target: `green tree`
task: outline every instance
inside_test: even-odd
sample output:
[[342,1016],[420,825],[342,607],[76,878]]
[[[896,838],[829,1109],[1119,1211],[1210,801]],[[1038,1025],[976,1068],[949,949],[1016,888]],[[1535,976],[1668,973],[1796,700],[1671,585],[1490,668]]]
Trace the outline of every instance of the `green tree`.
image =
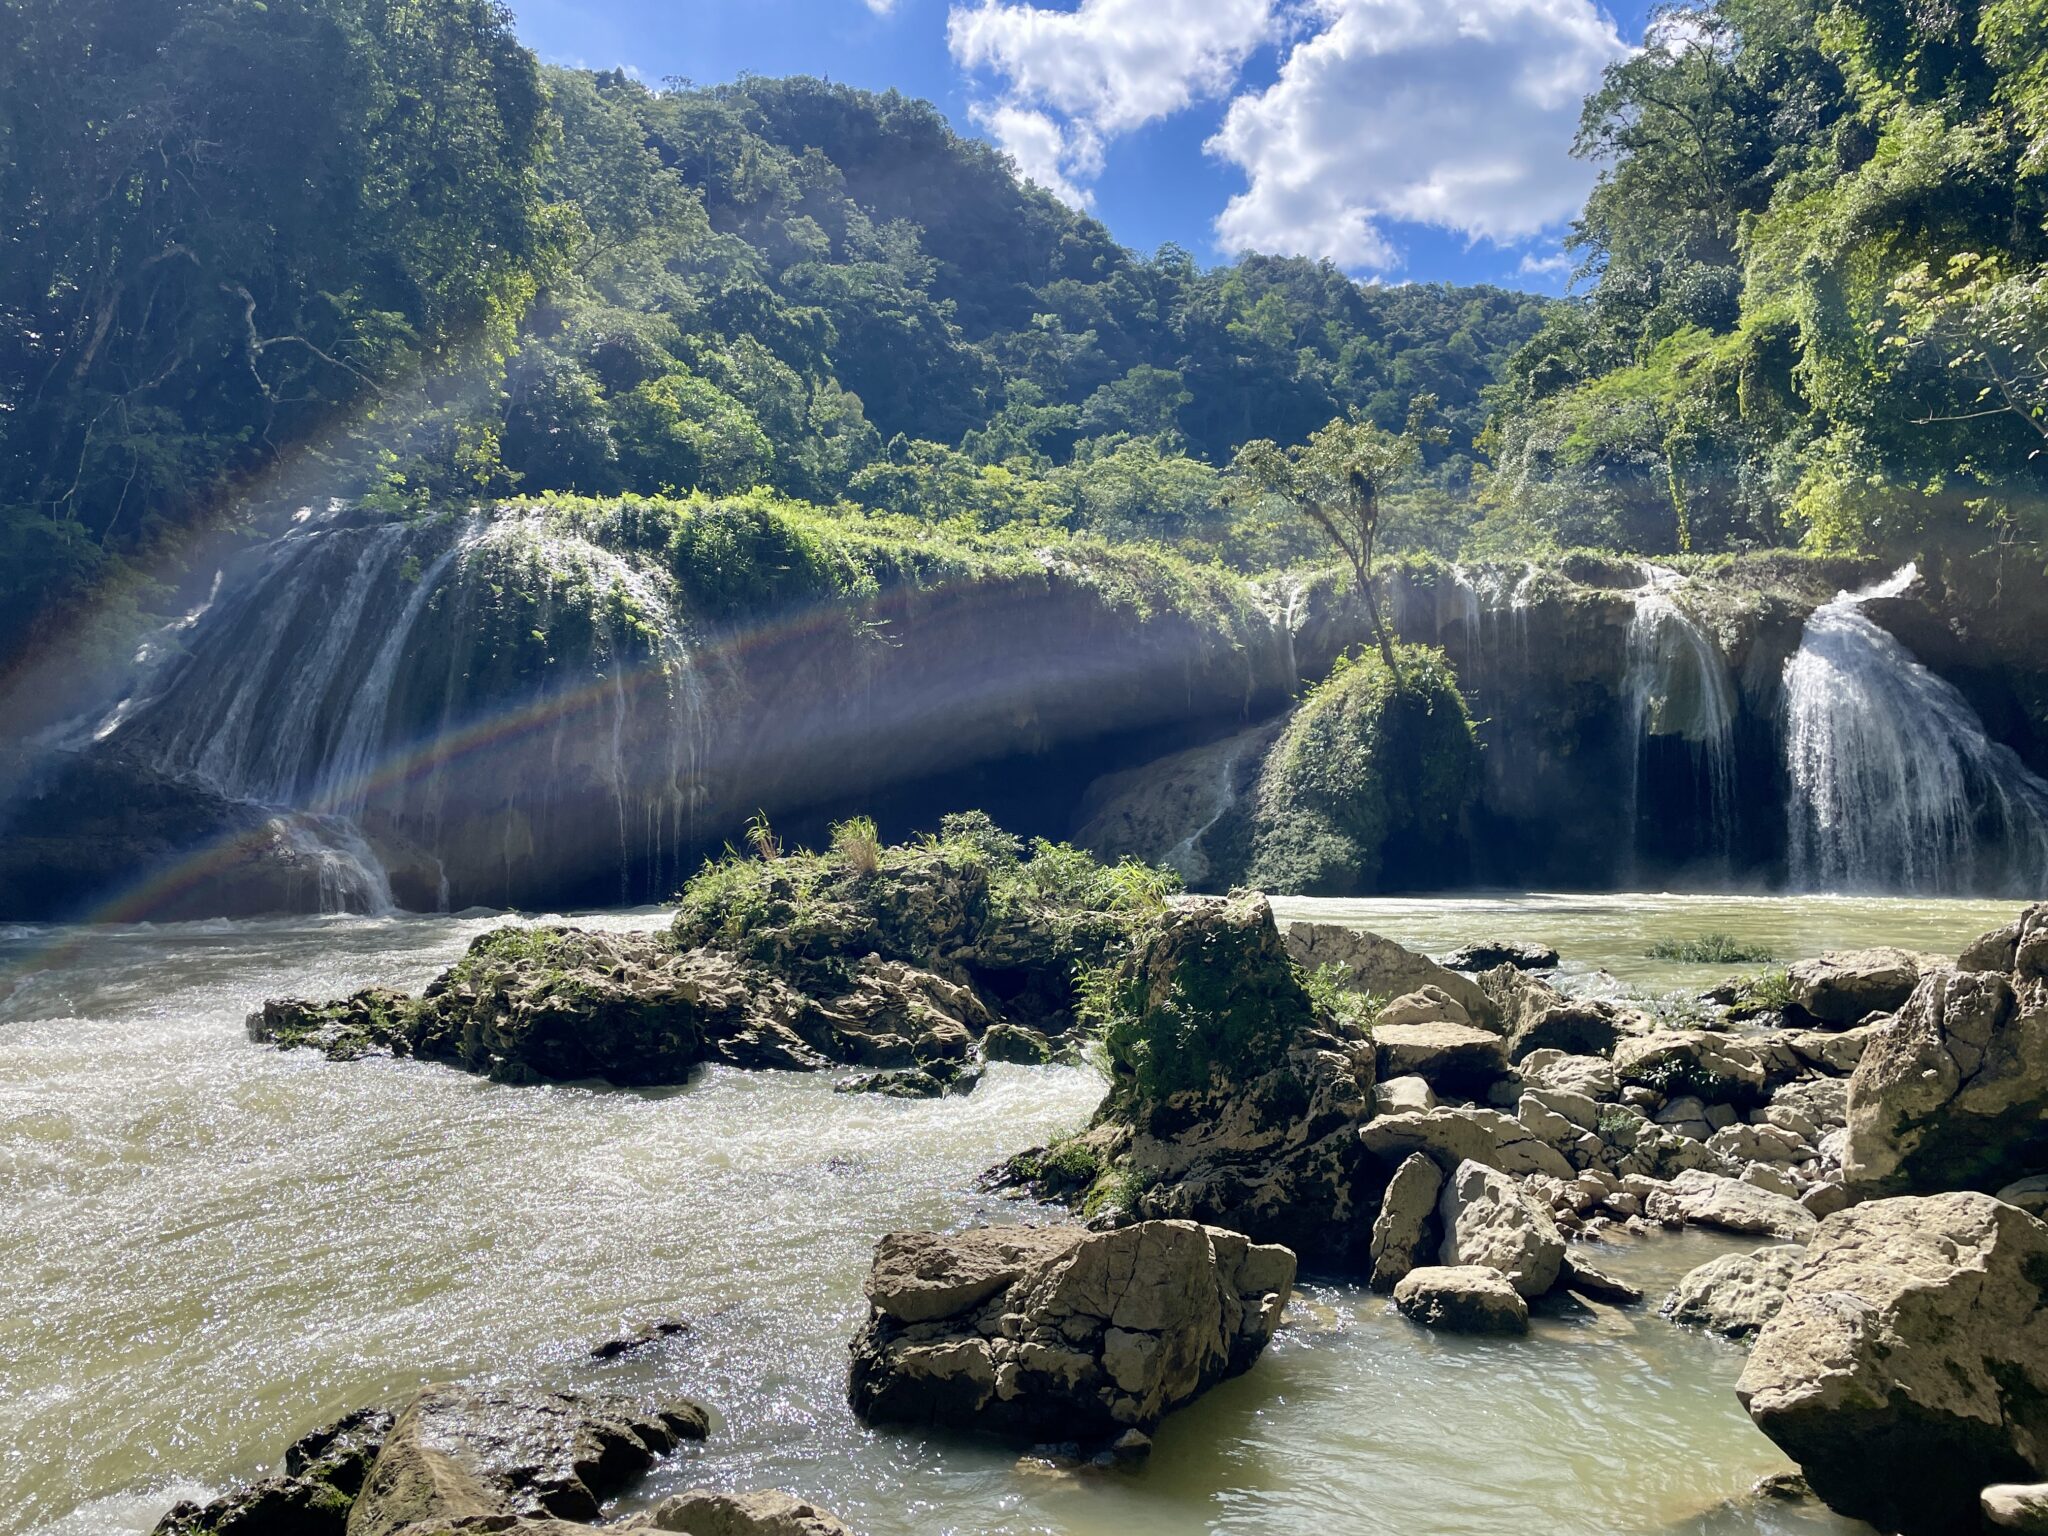
[[1244,445],[1232,461],[1231,476],[1240,494],[1277,497],[1318,528],[1339,551],[1352,569],[1354,591],[1361,596],[1386,668],[1398,682],[1402,672],[1390,632],[1383,620],[1372,578],[1385,493],[1418,465],[1425,445],[1444,441],[1443,428],[1429,424],[1437,401],[1424,394],[1411,403],[1405,428],[1397,435],[1358,415],[1331,421],[1300,446],[1284,449],[1267,439]]

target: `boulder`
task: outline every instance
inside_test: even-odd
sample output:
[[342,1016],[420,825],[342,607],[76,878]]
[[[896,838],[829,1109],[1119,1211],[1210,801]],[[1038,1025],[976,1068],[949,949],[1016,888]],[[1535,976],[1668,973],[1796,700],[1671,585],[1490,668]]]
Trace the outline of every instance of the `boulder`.
[[1559,1283],[1561,1288],[1588,1299],[1618,1305],[1637,1305],[1645,1298],[1641,1289],[1603,1271],[1588,1261],[1578,1257],[1568,1251],[1561,1266]]
[[1889,1013],[1899,1007],[1913,991],[1920,977],[1919,959],[1909,952],[1894,948],[1880,948],[1849,952],[1829,952],[1817,959],[1793,965],[1787,971],[1792,1004],[1819,1025],[1840,1027],[1854,1026],[1871,1014]]
[[1393,1300],[1398,1310],[1413,1321],[1437,1330],[1482,1334],[1525,1334],[1529,1329],[1529,1310],[1525,1298],[1497,1269],[1475,1266],[1428,1266],[1412,1270],[1394,1287]]
[[588,1522],[598,1515],[600,1506],[683,1440],[705,1438],[709,1416],[695,1403],[652,1415],[607,1399],[565,1394],[519,1397],[497,1390],[444,1386],[427,1387],[396,1417],[347,1517],[346,1536],[390,1536],[413,1523],[511,1515]]
[[1536,1051],[1558,1050],[1570,1055],[1600,1057],[1612,1052],[1621,1038],[1632,1029],[1646,1028],[1636,1018],[1604,1000],[1575,998],[1561,1001],[1534,1014],[1509,1034],[1509,1055],[1518,1063]]
[[788,1493],[775,1491],[734,1494],[696,1488],[667,1498],[650,1511],[626,1521],[614,1530],[675,1532],[690,1536],[854,1536],[845,1523]]
[[2048,1166],[2048,990],[2036,982],[1989,972],[1933,971],[1924,978],[1890,1022],[1879,1026],[1848,1084],[1845,1177],[1851,1189],[1864,1195],[1957,1189],[1992,1190]]
[[1564,1257],[1564,1243],[1549,1209],[1526,1196],[1514,1179],[1483,1164],[1467,1160],[1445,1181],[1437,1211],[1442,1226],[1441,1263],[1449,1267],[1481,1265],[1501,1272],[1523,1297],[1541,1296],[1556,1284]]
[[[893,1234],[878,1244],[868,1320],[853,1342],[848,1397],[856,1415],[869,1424],[900,1423],[979,1431],[1022,1441],[1111,1439],[1132,1428],[1148,1431],[1166,1414],[1221,1380],[1249,1369],[1272,1335],[1292,1288],[1296,1258],[1285,1247],[1253,1245],[1238,1234],[1189,1222],[1154,1220],[1095,1234],[1078,1228],[994,1229],[952,1236]],[[943,1258],[941,1247],[956,1242],[965,1250],[956,1262]],[[957,1309],[936,1315],[932,1308],[957,1297]]]
[[1555,1148],[1546,1144],[1519,1120],[1494,1110],[1472,1107],[1445,1107],[1425,1112],[1379,1116],[1367,1124],[1358,1135],[1360,1146],[1389,1169],[1413,1152],[1427,1152],[1447,1174],[1469,1160],[1515,1175],[1538,1173],[1568,1181],[1576,1170]]
[[1869,1201],[1829,1217],[1822,1225],[1777,1314],[1760,1332],[1737,1392],[1758,1426],[1799,1464],[1817,1495],[1840,1512],[1906,1536],[1926,1536],[1977,1529],[1980,1491],[1993,1483],[2034,1481],[2048,1465],[2048,1309],[2041,1306],[2043,1276],[2048,1274],[2048,1226],[1981,1193]]
[[1386,1190],[1372,1230],[1369,1254],[1371,1287],[1379,1292],[1390,1291],[1408,1272],[1427,1261],[1444,1174],[1432,1157],[1419,1152],[1409,1155],[1397,1169]]
[[1728,1254],[1700,1266],[1683,1276],[1659,1308],[1662,1315],[1679,1324],[1698,1326],[1734,1339],[1753,1336],[1779,1311],[1792,1277],[1806,1258],[1806,1250],[1796,1244],[1762,1247],[1749,1254]]
[[1535,944],[1498,941],[1469,944],[1444,957],[1440,963],[1452,970],[1473,973],[1490,971],[1502,966],[1522,971],[1555,969],[1559,963],[1559,952],[1553,947]]
[[1552,1088],[1577,1094],[1595,1101],[1612,1101],[1619,1095],[1620,1083],[1612,1062],[1601,1056],[1571,1054],[1553,1048],[1530,1052],[1517,1062],[1517,1071],[1525,1084],[1533,1088]]
[[2048,1483],[2002,1483],[1985,1488],[1980,1496],[1980,1509],[1985,1525],[1993,1530],[2022,1533],[2022,1536],[2048,1536]]
[[1472,1021],[1469,1012],[1440,988],[1430,985],[1392,1000],[1379,1011],[1374,1020],[1375,1032],[1391,1025],[1402,1025],[1446,1023],[1469,1026]]
[[1684,1223],[1747,1235],[1772,1237],[1785,1242],[1807,1242],[1816,1231],[1816,1218],[1794,1200],[1734,1179],[1697,1169],[1687,1169],[1648,1195],[1645,1212],[1653,1220]]
[[987,1029],[982,1042],[984,1058],[990,1062],[1002,1062],[1023,1065],[1043,1065],[1052,1061],[1054,1053],[1051,1041],[1040,1031],[1024,1026],[1009,1024],[996,1024]]
[[1412,1075],[1424,1078],[1434,1090],[1460,1097],[1482,1097],[1490,1085],[1508,1074],[1507,1044],[1494,1032],[1448,1021],[1377,1025],[1373,1033],[1378,1077],[1389,1078]]
[[1382,1115],[1425,1112],[1438,1106],[1437,1100],[1428,1082],[1418,1075],[1378,1079],[1374,1089],[1375,1113]]
[[1694,1030],[1690,1031],[1661,1031],[1621,1041],[1614,1050],[1613,1065],[1620,1083],[1647,1088],[1667,1098],[1695,1095],[1705,1103],[1727,1103],[1747,1108],[1763,1101],[1766,1083],[1764,1069],[1755,1048],[1735,1037]]
[[1497,1024],[1497,1011],[1475,981],[1376,934],[1338,924],[1297,922],[1288,926],[1284,937],[1288,953],[1307,970],[1314,971],[1325,965],[1337,965],[1347,974],[1351,988],[1370,996],[1397,998],[1432,985],[1459,1003],[1476,1024]]

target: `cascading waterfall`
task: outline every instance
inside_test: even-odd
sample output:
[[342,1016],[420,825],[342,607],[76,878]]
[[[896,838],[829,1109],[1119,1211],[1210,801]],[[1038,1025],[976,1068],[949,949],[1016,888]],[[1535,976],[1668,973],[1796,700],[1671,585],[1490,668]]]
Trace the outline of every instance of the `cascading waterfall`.
[[[317,883],[322,910],[384,912],[395,906],[391,880],[376,850],[392,838],[425,858],[429,902],[444,833],[475,839],[480,823],[503,829],[505,890],[516,890],[515,864],[588,852],[593,797],[608,808],[620,900],[665,894],[681,879],[699,796],[707,704],[670,578],[604,546],[545,510],[507,509],[418,523],[361,522],[339,509],[311,518],[252,555],[143,674],[132,694],[83,735],[177,777],[266,810],[279,840]],[[445,859],[438,877],[444,906],[449,892]]]
[[1627,670],[1623,689],[1629,713],[1629,749],[1632,754],[1630,820],[1640,861],[1641,823],[1652,750],[1657,741],[1682,741],[1691,762],[1689,775],[1704,813],[1705,853],[1723,859],[1730,853],[1733,829],[1736,697],[1727,667],[1716,644],[1671,595],[1684,578],[1667,568],[1649,566],[1645,583],[1631,594],[1634,606],[1627,644]]
[[1784,673],[1790,877],[1795,889],[2036,896],[2048,885],[2048,784],[2028,771],[2011,749],[1990,739],[1974,709],[1956,688],[1917,662],[1900,642],[1861,611],[1867,601],[1901,595],[1918,577],[1910,564],[1882,584],[1837,597],[1814,612]]

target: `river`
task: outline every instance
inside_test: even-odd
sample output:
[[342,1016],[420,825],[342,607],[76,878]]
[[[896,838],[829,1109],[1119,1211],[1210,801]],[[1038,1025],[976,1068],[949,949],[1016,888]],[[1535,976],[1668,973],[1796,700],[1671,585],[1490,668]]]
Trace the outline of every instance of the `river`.
[[[241,1019],[267,995],[335,995],[373,981],[419,987],[499,917],[315,919],[1,932],[0,939],[0,1536],[144,1532],[169,1502],[265,1469],[295,1434],[360,1403],[445,1377],[703,1398],[716,1410],[714,1438],[656,1473],[642,1497],[696,1484],[791,1488],[876,1536],[956,1532],[1103,1536],[1324,1531],[1456,1536],[1522,1528],[1561,1536],[1861,1530],[1818,1513],[1746,1498],[1756,1478],[1788,1467],[1733,1401],[1740,1349],[1611,1308],[1543,1318],[1527,1341],[1483,1342],[1422,1334],[1358,1289],[1310,1285],[1262,1363],[1168,1422],[1142,1472],[1058,1472],[995,1449],[860,1429],[842,1404],[846,1343],[863,1312],[859,1288],[874,1238],[889,1229],[1031,1215],[973,1190],[974,1176],[1006,1153],[1084,1123],[1101,1089],[1087,1069],[995,1067],[972,1099],[922,1104],[833,1095],[829,1078],[716,1070],[667,1093],[496,1085],[413,1061],[342,1064],[250,1045]],[[1286,914],[1356,921],[1428,950],[1499,936],[1557,943],[1584,985],[1596,971],[1659,990],[1726,973],[1646,960],[1654,936],[1715,930],[1773,939],[1787,960],[1832,945],[1896,942],[1948,953],[2012,913],[2009,904],[1618,896],[1283,903]],[[1603,1249],[1599,1262],[1656,1292],[1696,1262],[1745,1245],[1696,1234]],[[636,1324],[680,1314],[692,1331],[615,1363],[591,1360],[589,1346]],[[645,911],[585,920],[625,929],[661,921]]]

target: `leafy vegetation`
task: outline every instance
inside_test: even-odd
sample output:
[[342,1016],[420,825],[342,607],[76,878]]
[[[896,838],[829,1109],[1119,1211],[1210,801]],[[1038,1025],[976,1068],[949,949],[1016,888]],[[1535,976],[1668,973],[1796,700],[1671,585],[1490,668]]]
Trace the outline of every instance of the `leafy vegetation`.
[[1725,933],[1714,932],[1681,939],[1660,939],[1649,945],[1648,958],[1694,964],[1745,964],[1770,962],[1776,958],[1776,952],[1768,945],[1742,940]]
[[1345,895],[1382,887],[1383,878],[1443,873],[1429,863],[1448,843],[1477,786],[1478,745],[1465,704],[1442,652],[1404,645],[1397,673],[1376,653],[1354,661],[1345,657],[1305,699],[1268,757],[1246,825],[1234,837],[1245,844],[1246,882],[1258,888],[1318,895]]
[[79,0],[0,0],[0,465],[0,653],[90,587],[110,615],[169,598],[141,578],[177,577],[182,533],[338,494],[411,507],[541,493],[739,496],[753,491],[951,526],[1164,541],[1258,566],[1314,549],[1298,529],[1227,514],[1220,467],[1249,439],[1292,443],[1346,412],[1395,428],[1413,393],[1437,394],[1448,433],[1415,488],[1424,499],[1463,495],[1495,365],[1539,325],[1545,302],[1488,288],[1362,288],[1326,264],[1258,257],[1206,272],[1181,250],[1134,256],[920,102],[803,79],[652,90],[622,76],[540,67],[496,0]]
[[1579,150],[1604,168],[1571,241],[1594,288],[1588,300],[1558,308],[1503,372],[1484,446],[1493,458],[1486,536],[1504,543],[1592,544],[1651,553],[1802,542],[1818,548],[1919,551],[2048,537],[2048,177],[2048,90],[2040,0],[1693,0],[1662,8],[1646,48],[1613,67],[1584,108]]

